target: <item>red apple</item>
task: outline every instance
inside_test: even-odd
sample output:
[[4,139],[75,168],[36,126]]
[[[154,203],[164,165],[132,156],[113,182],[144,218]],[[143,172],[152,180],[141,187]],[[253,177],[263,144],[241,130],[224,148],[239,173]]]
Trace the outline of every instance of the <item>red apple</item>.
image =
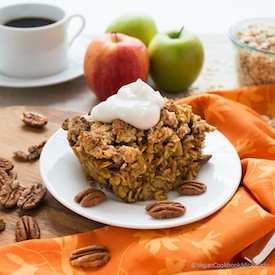
[[89,87],[100,100],[104,100],[118,91],[121,86],[136,81],[139,77],[144,81],[146,81],[148,77],[150,68],[149,54],[145,45],[141,40],[121,33],[106,33],[94,39],[87,48],[84,60],[84,77]]

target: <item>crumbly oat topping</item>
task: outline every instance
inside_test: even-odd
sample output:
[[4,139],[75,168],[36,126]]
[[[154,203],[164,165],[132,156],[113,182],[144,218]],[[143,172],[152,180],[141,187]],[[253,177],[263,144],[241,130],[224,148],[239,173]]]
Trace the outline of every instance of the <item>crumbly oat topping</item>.
[[160,120],[156,125],[148,130],[142,130],[120,120],[115,120],[111,123],[96,122],[89,117],[86,118],[77,116],[66,120],[63,124],[63,129],[68,131],[67,136],[69,143],[80,162],[87,175],[96,180],[101,187],[112,192],[126,202],[131,202],[154,199],[163,200],[167,198],[167,193],[171,190],[175,190],[183,179],[193,179],[198,173],[201,163],[202,150],[206,133],[214,130],[215,128],[206,123],[201,117],[193,113],[190,105],[177,105],[173,99],[165,99],[165,104],[161,111]]

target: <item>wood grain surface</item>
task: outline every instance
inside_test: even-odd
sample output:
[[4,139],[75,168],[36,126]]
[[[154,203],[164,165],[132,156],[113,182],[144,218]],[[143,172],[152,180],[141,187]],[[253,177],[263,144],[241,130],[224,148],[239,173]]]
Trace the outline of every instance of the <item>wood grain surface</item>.
[[[67,118],[80,113],[70,111],[60,110],[43,107],[27,106],[11,106],[0,109],[0,156],[12,160],[14,164],[13,172],[17,172],[19,182],[24,185],[36,182],[42,182],[39,170],[39,160],[31,162],[24,162],[16,160],[13,156],[13,151],[20,150],[27,152],[29,146],[35,145],[49,138],[55,131],[61,127],[63,121]],[[0,206],[0,219],[4,220],[6,224],[4,231],[0,232],[0,245],[15,243],[15,228],[17,220],[24,214],[28,214],[35,218],[41,230],[41,238],[51,238],[73,234],[85,232],[104,226],[104,225],[80,216],[76,214],[62,205],[48,192],[42,203],[36,209],[25,211],[21,210],[17,207],[10,209],[6,209]],[[38,129],[25,125],[21,120],[21,114],[26,111],[34,111],[45,115],[49,121],[45,127]]]

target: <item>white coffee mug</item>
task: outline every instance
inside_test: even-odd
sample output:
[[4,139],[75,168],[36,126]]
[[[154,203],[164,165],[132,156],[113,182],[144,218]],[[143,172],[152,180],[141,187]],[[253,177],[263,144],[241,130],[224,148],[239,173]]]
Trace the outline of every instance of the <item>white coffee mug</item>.
[[[69,47],[73,41],[81,32],[85,25],[85,20],[82,16],[77,14],[66,17],[65,11],[59,7],[45,4],[37,4],[31,3],[29,4],[18,4],[5,7],[0,9],[0,72],[10,77],[19,78],[40,78],[59,73],[68,66]],[[52,20],[52,23],[47,24],[40,26],[37,25],[30,27],[9,26],[14,20],[23,20],[24,25],[28,21],[34,18]],[[68,32],[69,22],[76,17],[81,18],[81,24],[79,28],[69,41]]]

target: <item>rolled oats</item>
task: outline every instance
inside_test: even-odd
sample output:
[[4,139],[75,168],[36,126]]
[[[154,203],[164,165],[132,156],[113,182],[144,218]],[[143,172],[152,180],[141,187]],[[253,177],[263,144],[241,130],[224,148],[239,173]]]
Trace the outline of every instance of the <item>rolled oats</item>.
[[238,79],[240,86],[245,86],[266,84],[275,83],[275,26],[264,24],[257,24],[255,25],[250,25],[238,32],[236,36],[240,41],[248,46],[247,48],[243,47],[238,47],[237,57],[236,64],[237,69]]

